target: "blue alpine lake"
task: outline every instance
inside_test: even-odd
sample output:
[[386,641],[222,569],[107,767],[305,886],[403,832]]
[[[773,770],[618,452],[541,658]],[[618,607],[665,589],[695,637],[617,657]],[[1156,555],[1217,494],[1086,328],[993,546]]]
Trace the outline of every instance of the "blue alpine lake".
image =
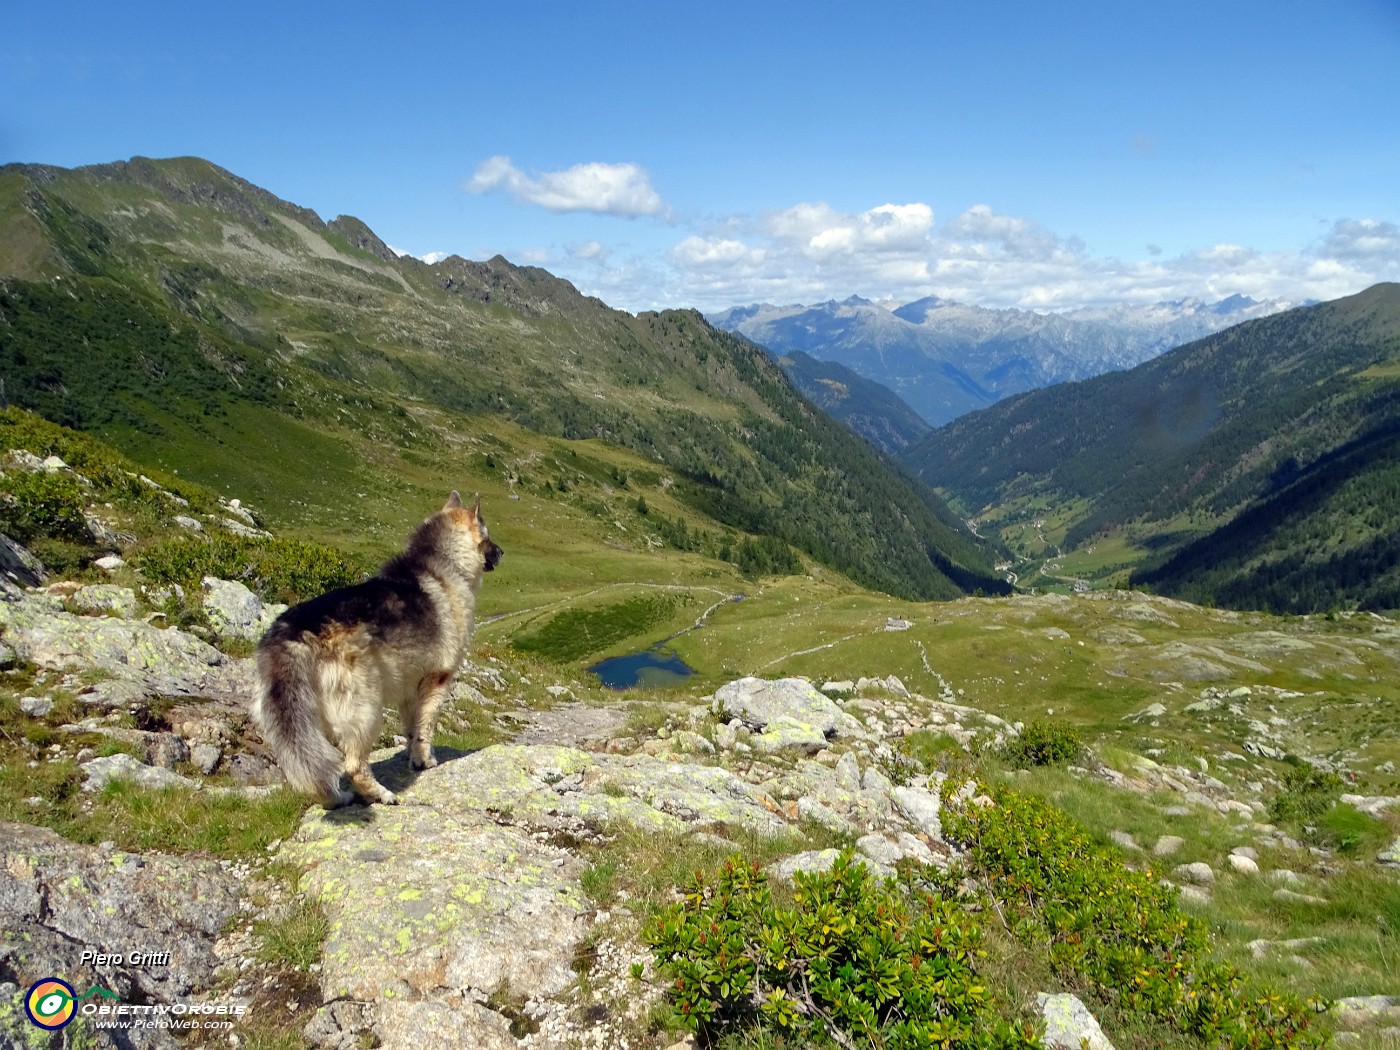
[[653,648],[644,651],[606,659],[588,668],[607,689],[621,690],[641,686],[657,688],[676,685],[696,672],[675,653]]

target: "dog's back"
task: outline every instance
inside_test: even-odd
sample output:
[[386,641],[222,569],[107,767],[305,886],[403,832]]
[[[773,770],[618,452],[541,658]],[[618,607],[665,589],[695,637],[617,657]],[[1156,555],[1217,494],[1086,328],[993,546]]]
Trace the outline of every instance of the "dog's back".
[[455,491],[442,510],[422,523],[405,550],[369,580],[313,598],[284,612],[261,641],[256,654],[260,687],[251,715],[276,754],[289,784],[333,807],[352,799],[338,784],[343,767],[356,791],[370,801],[393,802],[396,798],[370,774],[366,759],[380,733],[384,705],[393,703],[402,714],[412,763],[417,769],[432,765],[432,730],[447,686],[465,658],[474,625],[474,605],[482,574],[494,568],[502,553],[490,539],[477,504],[464,509]]

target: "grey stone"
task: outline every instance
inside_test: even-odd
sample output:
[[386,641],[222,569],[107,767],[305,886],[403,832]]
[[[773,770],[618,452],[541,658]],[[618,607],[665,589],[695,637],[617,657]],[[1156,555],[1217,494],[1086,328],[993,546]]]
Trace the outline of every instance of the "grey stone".
[[[301,889],[323,906],[331,927],[322,955],[321,987],[324,999],[389,1000],[399,998],[401,982],[407,982],[414,998],[431,998],[440,988],[473,989],[485,996],[503,990],[528,997],[555,995],[573,983],[572,957],[587,930],[589,906],[578,884],[584,865],[578,857],[539,842],[522,829],[495,825],[484,811],[456,806],[445,791],[433,790],[434,807],[411,803],[393,807],[373,807],[373,820],[358,819],[364,809],[310,810],[297,833],[280,847],[279,858],[302,867]],[[452,764],[426,771],[418,784]]]
[[836,765],[835,774],[837,786],[842,790],[854,793],[861,791],[861,773],[858,761],[855,755],[850,752],[845,752],[839,758]]
[[211,628],[219,639],[235,638],[255,642],[262,637],[278,615],[286,609],[285,605],[266,606],[261,599],[241,583],[206,576],[201,581],[203,592],[203,606]]
[[1278,901],[1286,903],[1303,903],[1313,905],[1324,905],[1329,903],[1326,899],[1315,895],[1305,894],[1284,888],[1273,891],[1272,898]]
[[816,851],[808,851],[789,857],[770,865],[764,870],[773,878],[792,883],[794,874],[800,871],[807,873],[824,872],[830,870],[841,853],[833,848]]
[[174,521],[183,528],[196,532],[203,532],[203,524],[196,519],[187,515],[176,515]]
[[1400,865],[1400,837],[1397,837],[1395,841],[1388,847],[1378,853],[1377,858],[1380,863],[1388,865]]
[[785,718],[788,725],[802,725],[825,737],[839,734],[861,736],[863,732],[858,722],[844,712],[828,697],[819,692],[806,679],[790,678],[770,681],[753,677],[747,677],[723,685],[715,693],[715,710],[733,717],[739,717],[756,730],[763,730],[776,718]]
[[1046,1047],[1061,1048],[1071,1050],[1114,1050],[1113,1046],[1102,1031],[1097,1021],[1084,1004],[1074,995],[1067,993],[1054,994],[1037,993],[1037,1003],[1045,1025],[1044,1043]]
[[852,830],[852,824],[834,810],[820,802],[810,796],[805,796],[797,800],[797,811],[800,819],[813,821],[830,830],[846,833]]
[[1237,872],[1244,874],[1257,874],[1260,870],[1256,861],[1248,856],[1232,853],[1227,858],[1227,863]]
[[1170,835],[1162,835],[1158,839],[1153,848],[1154,855],[1161,857],[1169,856],[1177,852],[1185,843],[1181,837]]
[[[49,830],[22,824],[0,823],[0,953],[7,969],[25,984],[58,973],[77,988],[100,984],[127,1001],[169,1003],[208,990],[214,982],[216,938],[238,910],[239,883],[216,862],[154,853],[139,855],[71,843]],[[168,966],[114,964],[98,967],[80,960],[84,950],[102,953],[170,952]]]
[[941,801],[938,795],[924,789],[908,786],[899,786],[892,789],[891,796],[896,806],[903,815],[921,831],[936,840],[942,840],[941,815]]
[[47,581],[49,574],[42,562],[20,544],[4,534],[0,534],[0,572],[22,586],[38,586]]
[[1215,874],[1209,865],[1203,862],[1193,862],[1180,865],[1173,869],[1173,877],[1179,880],[1202,886],[1212,886],[1215,881]]
[[122,618],[131,619],[137,614],[137,599],[134,591],[130,588],[108,584],[95,584],[82,587],[71,595],[69,600],[72,605],[85,612],[100,613],[112,613]]
[[1257,862],[1258,854],[1254,847],[1245,845],[1234,847],[1229,851],[1231,855],[1241,856]]
[[95,566],[109,572],[113,571],[126,565],[126,561],[118,555],[113,554],[104,556],[97,559],[93,562]]
[[1109,839],[1122,849],[1135,851],[1141,848],[1130,833],[1118,830],[1109,831]]
[[19,704],[21,711],[33,717],[43,717],[48,715],[54,707],[54,701],[48,697],[31,697],[27,696],[20,699]]
[[203,775],[211,775],[216,769],[222,758],[222,752],[219,746],[209,743],[201,743],[191,749],[190,759]]
[[1166,707],[1160,703],[1154,703],[1140,711],[1123,716],[1123,720],[1140,721],[1155,719],[1162,717],[1167,713]]
[[816,754],[827,746],[827,738],[820,728],[810,723],[801,721],[778,713],[769,718],[761,733],[753,738],[753,744],[760,752],[771,753],[792,750],[807,754]]
[[202,787],[200,783],[165,769],[147,765],[128,754],[121,753],[93,759],[82,767],[87,779],[82,786],[83,791],[97,791],[114,779],[129,780],[144,788],[159,789],[171,786],[194,789]]

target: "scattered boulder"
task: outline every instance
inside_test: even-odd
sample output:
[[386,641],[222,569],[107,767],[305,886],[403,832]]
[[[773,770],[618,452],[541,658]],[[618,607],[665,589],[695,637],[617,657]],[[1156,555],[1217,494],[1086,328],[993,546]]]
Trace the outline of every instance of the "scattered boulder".
[[1157,840],[1153,848],[1154,856],[1165,857],[1174,854],[1185,845],[1185,841],[1181,837],[1170,835],[1162,835]]
[[30,587],[39,586],[47,581],[49,574],[42,562],[21,545],[6,535],[0,533],[0,572],[17,584]]
[[1067,993],[1056,994],[1038,993],[1037,1002],[1045,1027],[1044,1046],[1072,1050],[1114,1050],[1113,1046],[1102,1031],[1096,1019],[1084,1004],[1074,995]]
[[261,599],[241,583],[207,576],[202,579],[204,610],[215,636],[222,639],[234,638],[255,642],[263,636],[275,620],[288,606],[281,604],[265,605]]
[[1173,869],[1173,877],[1184,882],[1200,886],[1212,886],[1215,882],[1215,875],[1213,869],[1207,864],[1203,862],[1193,862],[1180,865]]
[[781,719],[780,726],[787,732],[795,732],[797,727],[805,727],[807,732],[821,735],[824,740],[837,735],[864,736],[860,724],[840,709],[838,705],[813,687],[807,679],[791,678],[770,681],[753,677],[746,677],[720,687],[714,695],[714,708],[717,713],[739,718],[756,732],[766,731],[773,721]]

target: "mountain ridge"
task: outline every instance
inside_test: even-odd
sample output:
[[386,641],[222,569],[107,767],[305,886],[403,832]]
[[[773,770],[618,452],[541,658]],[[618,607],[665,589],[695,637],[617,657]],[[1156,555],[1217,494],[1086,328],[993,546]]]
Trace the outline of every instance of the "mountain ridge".
[[1011,394],[1132,366],[1169,349],[1241,321],[1293,306],[1282,299],[1262,303],[1236,294],[1213,304],[1191,298],[1139,307],[1084,308],[1055,314],[974,306],[931,295],[891,309],[855,296],[809,306],[754,304],[710,315],[718,327],[738,331],[779,355],[800,349],[819,359],[835,361],[892,389],[935,427]]
[[[374,439],[376,461],[424,442],[423,409],[507,420],[544,436],[604,439],[674,470],[683,502],[724,529],[769,537],[870,585],[926,598],[999,585],[978,542],[939,501],[797,395],[779,367],[746,341],[714,329],[692,310],[631,315],[612,309],[543,269],[453,257],[431,264],[395,256],[364,221],[341,215],[331,223],[206,161],[138,159],[80,169],[9,165],[0,170],[0,231],[22,229],[0,258],[0,320],[10,331],[3,358],[10,399],[76,426],[98,426],[119,443],[171,442],[175,434],[208,435],[231,419],[246,433],[296,419],[316,430],[347,427]],[[90,369],[93,351],[112,354],[107,369]],[[710,533],[709,550],[736,550],[718,533]],[[157,378],[155,393],[146,393],[132,376]]]

